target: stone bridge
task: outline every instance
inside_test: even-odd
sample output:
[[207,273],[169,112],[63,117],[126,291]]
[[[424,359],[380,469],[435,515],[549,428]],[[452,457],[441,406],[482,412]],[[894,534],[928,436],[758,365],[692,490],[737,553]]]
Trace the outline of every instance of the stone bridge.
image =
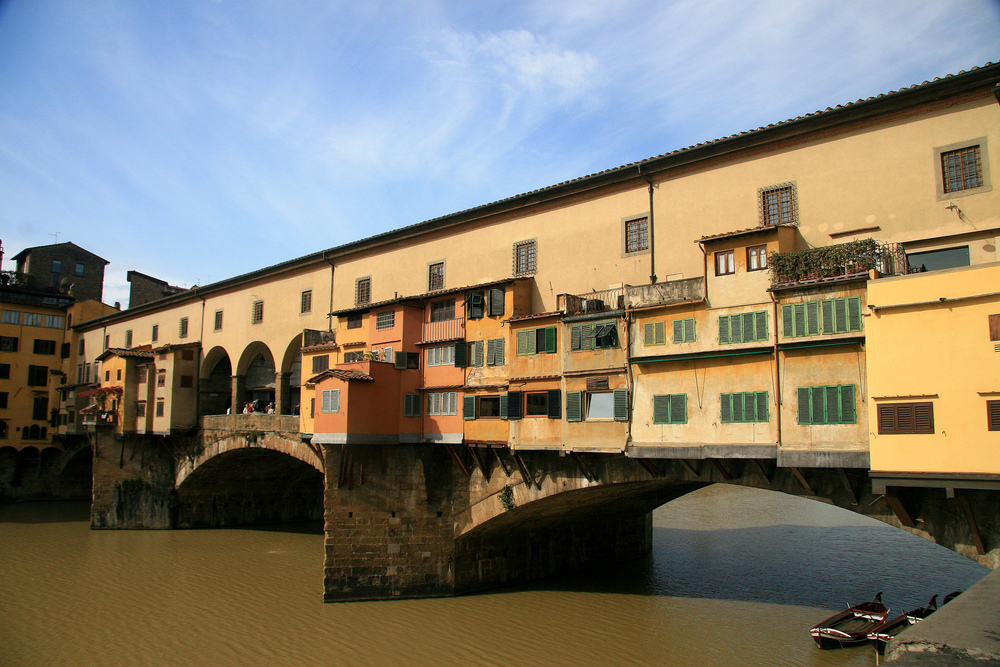
[[778,467],[773,459],[634,459],[621,454],[583,454],[437,444],[314,446],[302,440],[288,417],[235,415],[206,418],[200,436],[118,438],[98,432],[95,447],[92,525],[96,528],[179,528],[325,519],[324,598],[329,601],[453,595],[523,582],[643,556],[652,546],[651,510],[702,486],[717,483],[739,484],[811,498],[857,512],[918,534],[996,568],[1000,535],[994,499],[988,491],[963,491],[958,499],[934,489],[887,489],[885,494],[875,494],[866,469]]

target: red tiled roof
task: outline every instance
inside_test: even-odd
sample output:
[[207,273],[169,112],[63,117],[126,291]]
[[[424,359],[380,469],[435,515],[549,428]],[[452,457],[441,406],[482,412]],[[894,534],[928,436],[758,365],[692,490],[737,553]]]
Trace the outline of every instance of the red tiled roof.
[[335,369],[328,369],[310,378],[305,382],[308,384],[315,384],[329,377],[332,377],[347,381],[355,380],[371,382],[375,379],[367,373],[361,371],[333,368]]
[[782,224],[762,225],[757,227],[734,231],[726,232],[702,237],[695,242],[702,242],[726,238],[731,238],[744,235],[766,232],[776,228],[796,228],[796,225],[787,223]]

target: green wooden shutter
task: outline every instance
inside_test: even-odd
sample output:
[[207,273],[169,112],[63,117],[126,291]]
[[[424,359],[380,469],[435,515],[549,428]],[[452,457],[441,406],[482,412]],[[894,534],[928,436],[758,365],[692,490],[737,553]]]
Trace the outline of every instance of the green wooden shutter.
[[566,394],[566,420],[569,422],[578,422],[582,421],[582,413],[583,391],[568,391]]
[[617,421],[628,421],[628,389],[613,389],[614,403],[614,419]]
[[557,350],[557,327],[553,326],[544,329],[545,343],[545,353],[555,353]]
[[500,419],[508,419],[508,408],[509,400],[507,394],[500,394]]
[[762,341],[766,341],[768,338],[768,315],[766,311],[758,311],[754,313],[754,338],[751,340]]
[[696,339],[696,322],[694,318],[688,318],[684,320],[684,342],[694,342]]
[[580,350],[582,343],[582,325],[575,325],[570,328],[571,334],[571,350]]
[[794,336],[799,337],[804,336],[806,331],[806,312],[805,305],[800,303],[792,306],[794,314]]
[[643,328],[644,330],[644,345],[649,346],[654,344],[655,338],[654,323],[650,322],[651,323],[645,323]]
[[812,423],[810,409],[810,389],[806,387],[799,387],[797,391],[798,407],[797,405],[798,419],[798,423],[802,425],[807,425]]
[[463,420],[474,420],[476,417],[476,396],[463,396]]
[[684,320],[678,320],[680,319],[672,321],[673,329],[673,343],[679,343],[684,342]]
[[805,304],[806,308],[806,324],[805,335],[811,336],[820,334],[820,313],[819,302],[813,301]]
[[813,424],[826,424],[829,416],[826,413],[826,387],[814,387],[810,389],[811,417]]
[[581,324],[581,331],[580,350],[591,350],[594,346],[594,334],[595,324]]
[[499,338],[495,340],[495,354],[494,365],[501,366],[505,365],[505,339]]
[[756,421],[761,422],[769,422],[769,411],[768,392],[757,392],[755,397],[756,399]]
[[718,322],[719,324],[719,342],[722,344],[727,344],[731,342],[730,329],[730,316],[719,316]]
[[487,341],[486,366],[492,366],[496,365],[495,358],[496,360],[496,348],[495,339],[491,339]]
[[530,329],[523,332],[525,335],[525,341],[526,355],[534,355],[537,351],[537,329]]
[[862,331],[861,302],[861,297],[850,297],[847,302],[848,308],[848,313],[849,331]]
[[472,364],[476,367],[483,367],[484,363],[484,341],[480,340],[472,343],[473,348],[472,351]]
[[842,413],[840,405],[840,392],[838,387],[824,387],[826,410],[826,424],[837,424],[842,422]]
[[505,293],[503,289],[494,288],[494,289],[489,290],[489,316],[500,316],[504,315],[505,305],[504,301]]
[[547,415],[549,419],[559,419],[561,416],[561,391],[557,389],[547,391]]
[[741,342],[750,342],[755,340],[755,313],[743,313],[741,317],[742,325]]
[[654,424],[665,424],[670,423],[670,395],[653,395],[653,420]]
[[823,321],[823,334],[831,334],[835,333],[834,309],[833,304],[833,300],[825,300],[821,302],[822,317]]
[[732,394],[724,393],[720,395],[720,415],[722,423],[728,423],[732,422]]
[[670,423],[687,423],[687,394],[675,394],[670,397]]
[[795,337],[793,318],[794,307],[791,305],[782,305],[782,316],[783,334],[785,338]]
[[733,422],[742,422],[746,420],[744,405],[745,394],[741,392],[730,394],[732,395],[731,408],[732,408],[731,417]]
[[467,344],[463,341],[459,341],[454,344],[454,366],[463,368],[467,366]]
[[528,331],[517,331],[516,355],[521,356],[528,354],[528,339],[527,337]]
[[508,419],[513,420],[520,420],[523,416],[523,393],[520,391],[513,391],[507,393],[508,399],[508,404],[507,409],[508,415]]
[[654,323],[654,344],[659,345],[665,344],[665,322],[660,321]]
[[855,396],[855,385],[844,385],[839,388],[841,407],[841,423],[857,423]]
[[847,318],[847,305],[845,299],[834,299],[835,321],[835,329],[836,333],[841,333],[846,332],[848,323]]

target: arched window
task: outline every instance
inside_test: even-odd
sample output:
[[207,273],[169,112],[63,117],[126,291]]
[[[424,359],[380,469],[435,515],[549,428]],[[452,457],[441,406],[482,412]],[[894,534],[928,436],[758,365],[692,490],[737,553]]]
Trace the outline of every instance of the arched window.
[[29,427],[28,432],[28,439],[38,439],[39,435],[39,425],[34,424]]
[[0,421],[0,439],[8,439],[8,425],[6,421]]

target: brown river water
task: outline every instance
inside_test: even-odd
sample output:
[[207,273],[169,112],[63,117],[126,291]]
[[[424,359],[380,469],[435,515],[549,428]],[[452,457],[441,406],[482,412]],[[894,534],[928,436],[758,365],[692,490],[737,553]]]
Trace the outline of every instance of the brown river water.
[[969,587],[989,571],[948,550],[889,526],[812,501],[754,489],[715,485],[673,501],[654,512],[654,546],[650,557],[618,567],[460,598],[328,604],[321,603],[322,534],[320,525],[277,526],[273,528],[159,531],[89,531],[86,503],[30,503],[0,506],[0,663],[3,667],[113,665],[745,665],[865,666],[877,663],[871,647],[819,651],[808,635],[809,627],[850,603],[868,599],[881,589],[886,605],[897,611],[923,605],[931,595]]

